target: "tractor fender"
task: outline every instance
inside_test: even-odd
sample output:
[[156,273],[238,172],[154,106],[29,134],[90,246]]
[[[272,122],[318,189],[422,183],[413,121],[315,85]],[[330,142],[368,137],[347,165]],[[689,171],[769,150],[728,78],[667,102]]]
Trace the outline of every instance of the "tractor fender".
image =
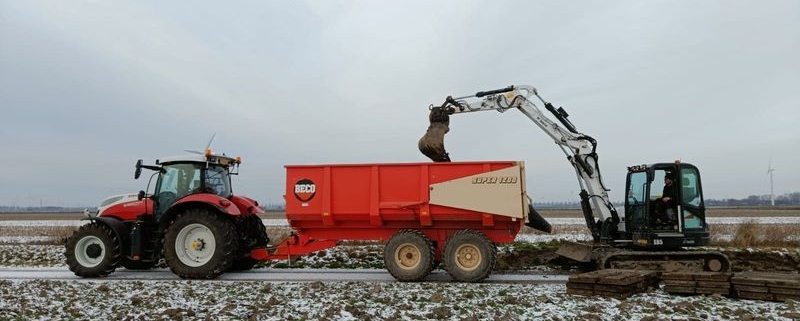
[[248,197],[242,196],[238,196],[234,195],[230,199],[240,211],[241,213],[246,214],[261,214],[265,212],[259,207],[258,202]]
[[[224,198],[213,195],[208,194],[204,195],[191,195],[183,198],[174,203],[169,209],[158,218],[159,222],[161,223],[160,228],[161,231],[165,231],[168,225],[180,214],[191,208],[206,208],[215,213],[236,217],[243,215],[241,211],[230,201]],[[224,205],[226,201],[228,205]]]
[[213,207],[220,212],[226,214],[234,216],[243,215],[242,211],[230,200],[214,194],[204,193],[199,194],[192,194],[180,199],[173,204],[169,211],[172,212],[176,208],[182,207],[189,203],[195,204],[200,203]]
[[111,217],[107,217],[97,216],[99,217],[84,218],[80,220],[87,220],[98,223],[103,224],[111,228],[111,229],[115,234],[118,240],[120,240],[122,249],[130,249],[130,231],[128,227],[121,221],[117,219]]

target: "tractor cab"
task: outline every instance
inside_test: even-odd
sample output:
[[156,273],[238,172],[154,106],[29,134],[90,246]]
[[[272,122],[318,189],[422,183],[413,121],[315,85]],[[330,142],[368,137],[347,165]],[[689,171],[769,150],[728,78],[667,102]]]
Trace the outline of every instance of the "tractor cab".
[[709,233],[706,221],[699,170],[694,165],[677,162],[673,163],[661,163],[628,167],[626,183],[625,216],[626,231],[630,232],[634,247],[649,247],[672,248],[707,245],[709,240]]
[[[207,149],[205,154],[191,155],[163,158],[156,161],[157,166],[143,165],[141,160],[137,161],[135,178],[139,177],[142,168],[155,170],[159,173],[152,196],[154,203],[153,214],[157,217],[169,210],[177,201],[187,196],[195,194],[212,194],[226,199],[232,196],[231,182],[230,175],[239,174],[233,170],[241,163],[239,158],[233,158],[223,155],[215,155]],[[142,198],[146,195],[144,191],[139,191]]]

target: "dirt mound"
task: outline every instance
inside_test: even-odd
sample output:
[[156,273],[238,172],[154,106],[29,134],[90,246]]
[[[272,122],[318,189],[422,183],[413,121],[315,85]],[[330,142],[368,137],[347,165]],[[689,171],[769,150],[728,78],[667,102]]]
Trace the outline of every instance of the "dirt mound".
[[[516,243],[498,254],[498,270],[527,270],[538,269],[544,266],[555,271],[574,272],[583,272],[597,269],[593,264],[577,262],[554,254],[558,247],[557,243],[552,242],[543,244]],[[723,253],[730,259],[733,272],[751,271],[764,272],[800,272],[800,251],[794,250],[786,250],[751,248],[746,250],[729,248],[715,248],[714,250]]]
[[800,253],[796,250],[792,252],[784,250],[760,249],[750,249],[744,250],[728,249],[719,250],[730,259],[733,272],[749,271],[768,272],[795,272],[800,271]]

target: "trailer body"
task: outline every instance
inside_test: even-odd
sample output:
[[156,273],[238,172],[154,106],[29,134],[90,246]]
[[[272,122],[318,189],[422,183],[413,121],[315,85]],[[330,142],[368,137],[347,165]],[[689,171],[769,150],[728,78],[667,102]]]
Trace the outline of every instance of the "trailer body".
[[272,251],[256,250],[251,254],[258,259],[277,259],[306,254],[334,246],[340,241],[355,240],[387,241],[400,230],[414,230],[424,234],[435,246],[435,261],[441,261],[447,239],[459,230],[473,230],[485,235],[493,244],[512,243],[527,217],[530,202],[525,192],[524,161],[485,161],[480,162],[344,164],[316,165],[286,165],[286,218],[295,232]]

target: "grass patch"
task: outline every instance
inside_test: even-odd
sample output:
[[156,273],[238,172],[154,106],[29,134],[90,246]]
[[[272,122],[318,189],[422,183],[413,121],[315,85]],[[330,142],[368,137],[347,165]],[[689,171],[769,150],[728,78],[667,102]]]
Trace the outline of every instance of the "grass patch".
[[800,225],[796,224],[760,224],[754,221],[747,221],[737,225],[712,225],[711,230],[712,240],[711,245],[718,246],[749,247],[796,247],[800,246]]
[[[44,237],[48,240],[26,242],[26,244],[47,245],[62,245],[66,243],[66,240],[80,227],[74,226],[0,226],[0,236],[7,237]],[[6,242],[6,244],[15,244],[12,242],[10,243]]]

